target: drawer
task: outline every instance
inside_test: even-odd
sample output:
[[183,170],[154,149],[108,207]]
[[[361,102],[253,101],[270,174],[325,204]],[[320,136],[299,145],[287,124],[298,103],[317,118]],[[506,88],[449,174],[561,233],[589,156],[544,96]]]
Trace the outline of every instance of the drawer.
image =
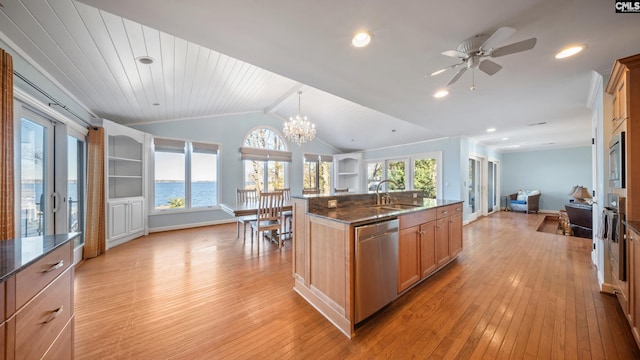
[[452,211],[454,210],[454,206],[458,206],[456,205],[450,205],[446,206],[442,206],[437,208],[436,209],[437,214],[436,215],[438,219],[450,216],[452,215]]
[[430,210],[421,211],[399,216],[399,228],[402,229],[408,228],[428,222],[436,219],[436,209],[428,209]]
[[72,253],[71,249],[72,242],[69,242],[46,255],[23,270],[17,273],[16,278],[16,310],[21,307],[48,284],[71,265]]
[[2,323],[0,326],[0,357],[4,359],[6,346],[6,341],[5,332],[6,326],[4,322],[2,322]]
[[1,282],[3,283],[0,283],[0,323],[3,323],[6,318],[5,309],[5,282]]
[[16,313],[15,344],[15,359],[40,359],[65,327],[73,314],[72,293],[73,269],[69,269],[48,286]]
[[462,214],[463,210],[463,203],[457,203],[459,204],[449,205],[450,211],[450,215]]
[[74,318],[72,317],[69,322],[47,352],[41,360],[69,360],[73,359],[74,344],[73,339],[73,334]]

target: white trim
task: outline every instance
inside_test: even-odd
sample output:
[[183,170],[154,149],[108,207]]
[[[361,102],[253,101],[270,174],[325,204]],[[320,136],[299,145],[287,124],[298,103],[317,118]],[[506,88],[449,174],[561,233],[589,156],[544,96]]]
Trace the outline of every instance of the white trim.
[[175,230],[185,229],[199,227],[217,225],[232,223],[234,223],[237,221],[234,219],[228,219],[226,220],[220,220],[204,222],[199,223],[183,224],[170,226],[150,228],[149,233],[168,231]]
[[591,79],[589,91],[586,101],[586,105],[593,110],[594,108],[595,102],[597,98],[598,92],[602,90],[603,86],[603,78],[600,74],[595,71],[591,71]]
[[204,119],[232,116],[242,115],[249,114],[262,114],[262,111],[248,111],[244,112],[230,113],[220,114],[216,114],[206,115],[191,117],[180,118],[168,119],[156,120],[140,122],[131,123],[123,124],[130,127],[132,127],[144,125],[164,123],[169,122],[180,121],[184,121]]
[[375,151],[389,149],[401,147],[404,147],[413,145],[426,143],[445,140],[451,139],[453,137],[443,137],[439,138],[420,141],[415,142],[388,146],[386,147],[375,148],[371,149],[361,150],[362,151],[367,151],[367,152],[371,151]]
[[71,129],[79,133],[84,135],[86,137],[88,133],[88,129],[60,113],[54,110],[23,90],[14,86],[14,98],[15,98],[24,104],[30,106],[60,122],[64,124]]

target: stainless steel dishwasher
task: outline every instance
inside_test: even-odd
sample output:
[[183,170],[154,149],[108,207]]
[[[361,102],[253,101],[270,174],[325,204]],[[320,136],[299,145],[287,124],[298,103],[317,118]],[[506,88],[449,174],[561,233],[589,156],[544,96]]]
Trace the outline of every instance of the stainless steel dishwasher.
[[355,313],[356,323],[363,320],[397,298],[398,245],[398,220],[394,219],[372,224],[355,227],[356,245],[355,253],[356,257],[355,286]]

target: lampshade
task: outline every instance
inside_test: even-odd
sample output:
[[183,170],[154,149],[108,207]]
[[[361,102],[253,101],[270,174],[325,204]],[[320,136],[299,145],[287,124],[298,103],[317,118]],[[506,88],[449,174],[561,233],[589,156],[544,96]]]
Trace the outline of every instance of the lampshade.
[[574,192],[571,196],[576,199],[582,201],[584,201],[584,199],[588,199],[592,198],[591,194],[590,193],[587,189],[587,188],[581,186],[577,186],[575,191]]
[[580,186],[576,185],[574,186],[573,186],[571,190],[568,194],[570,196],[572,196],[576,190],[576,189]]

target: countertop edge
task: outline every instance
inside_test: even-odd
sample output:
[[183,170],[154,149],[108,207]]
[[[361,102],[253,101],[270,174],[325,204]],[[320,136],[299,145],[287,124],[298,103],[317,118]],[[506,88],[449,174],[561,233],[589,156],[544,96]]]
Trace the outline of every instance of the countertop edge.
[[[42,236],[44,240],[45,239],[49,239],[55,243],[48,250],[39,255],[34,257],[28,261],[19,265],[20,266],[15,266],[11,269],[6,271],[2,268],[2,272],[0,275],[0,283],[4,283],[7,279],[29,266],[36,262],[48,254],[78,237],[82,233],[78,232],[74,232],[76,233],[61,234]],[[0,261],[5,262],[6,251],[2,251],[1,257]],[[22,241],[22,238],[15,239],[3,240],[1,241],[12,241],[15,245],[15,241]],[[56,237],[59,239],[55,242]],[[62,238],[62,236],[66,236],[66,238]]]

